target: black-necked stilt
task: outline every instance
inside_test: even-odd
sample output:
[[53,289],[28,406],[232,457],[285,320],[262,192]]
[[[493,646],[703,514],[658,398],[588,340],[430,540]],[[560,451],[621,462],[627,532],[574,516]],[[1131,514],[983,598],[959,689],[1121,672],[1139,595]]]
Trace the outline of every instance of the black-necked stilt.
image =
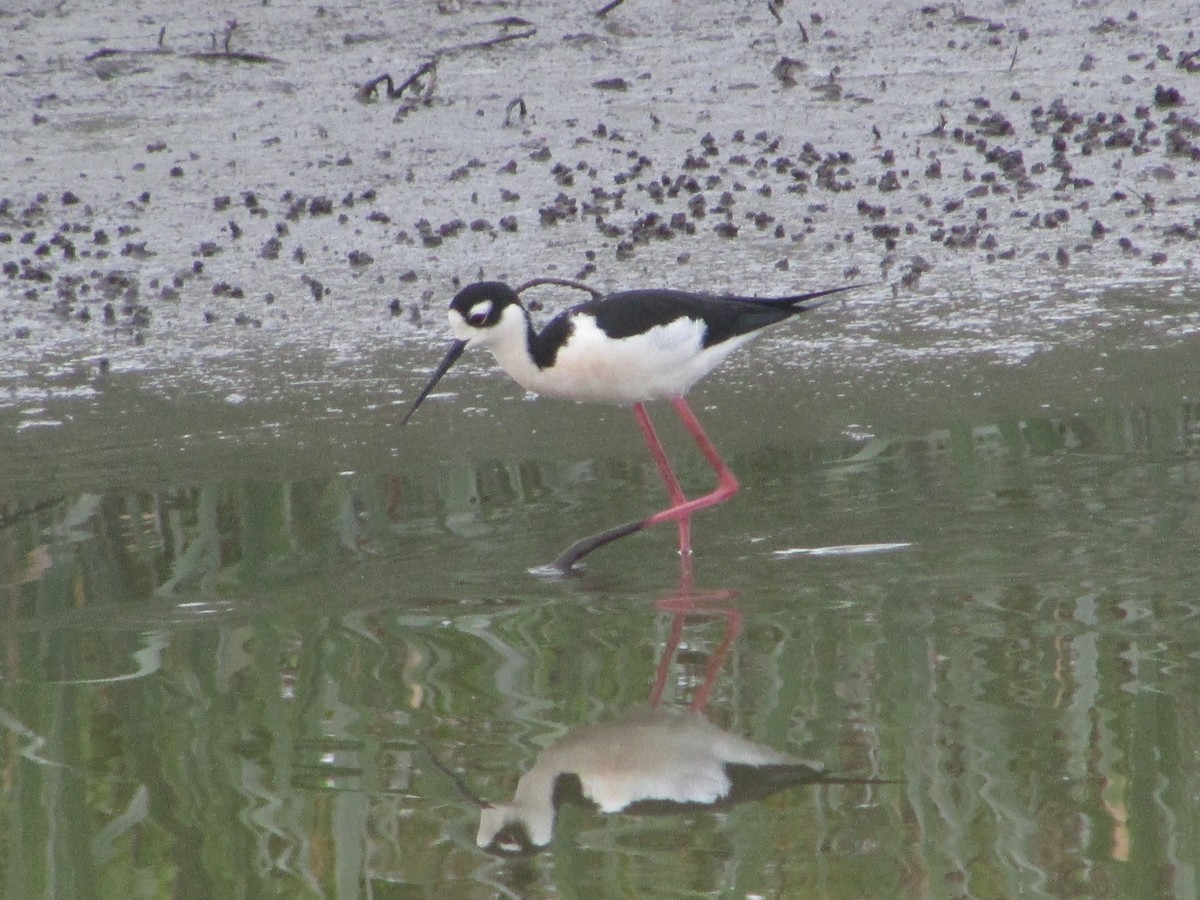
[[721,810],[746,801],[758,800],[785,789],[808,784],[883,784],[887,780],[826,773],[819,763],[803,760],[722,730],[699,713],[668,708],[639,708],[622,719],[576,730],[540,752],[532,768],[520,777],[512,801],[503,805],[480,802],[481,813],[476,842],[479,847],[502,852],[530,853],[547,846],[552,838],[557,810],[566,803],[590,803],[606,813],[659,814],[701,809]]
[[[674,521],[678,524],[680,552],[686,562],[691,553],[690,516],[696,511],[725,501],[738,490],[738,481],[717,452],[683,397],[689,388],[766,327],[822,305],[811,301],[859,286],[854,285],[777,298],[723,296],[662,289],[623,291],[576,305],[553,318],[540,332],[535,331],[517,292],[501,282],[480,282],[463,287],[450,303],[449,318],[455,341],[401,422],[406,422],[470,343],[489,348],[499,365],[523,387],[538,394],[576,400],[630,404],[671,497],[670,508],[575,543],[552,564],[553,569],[566,572],[584,555],[620,537],[663,522]],[[717,476],[718,488],[702,497],[686,498],[643,404],[655,399],[669,400]]]

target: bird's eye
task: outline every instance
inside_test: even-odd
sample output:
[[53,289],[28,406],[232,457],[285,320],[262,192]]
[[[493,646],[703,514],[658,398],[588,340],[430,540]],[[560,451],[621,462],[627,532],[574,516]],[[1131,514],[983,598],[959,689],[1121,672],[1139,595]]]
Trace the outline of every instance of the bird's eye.
[[469,326],[477,328],[484,326],[487,322],[493,310],[493,302],[490,300],[483,300],[472,305],[466,312],[464,319]]

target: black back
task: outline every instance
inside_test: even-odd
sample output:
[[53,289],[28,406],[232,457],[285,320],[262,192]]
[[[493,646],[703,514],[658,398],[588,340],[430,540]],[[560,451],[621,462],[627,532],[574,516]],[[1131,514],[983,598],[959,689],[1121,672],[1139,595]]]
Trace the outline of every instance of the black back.
[[531,353],[540,369],[553,365],[558,349],[566,343],[574,328],[572,316],[589,314],[606,335],[615,339],[627,338],[682,318],[702,321],[705,327],[702,344],[707,348],[736,336],[753,332],[821,305],[805,303],[810,300],[849,288],[836,288],[807,294],[776,298],[757,298],[704,294],[662,289],[635,290],[619,292],[574,306],[555,317],[540,333],[531,336]]

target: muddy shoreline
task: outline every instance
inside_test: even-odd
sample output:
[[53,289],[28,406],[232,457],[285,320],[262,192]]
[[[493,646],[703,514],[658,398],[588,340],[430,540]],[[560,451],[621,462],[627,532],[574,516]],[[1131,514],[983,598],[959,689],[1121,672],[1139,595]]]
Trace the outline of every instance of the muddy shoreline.
[[[222,19],[173,2],[142,2],[79,11],[65,5],[10,14],[2,132],[11,154],[0,192],[0,405],[8,434],[68,424],[55,408],[103,403],[108,388],[231,405],[272,402],[290,389],[279,360],[318,360],[332,391],[402,353],[386,404],[420,382],[422,361],[444,337],[442,307],[459,283],[479,278],[577,277],[602,290],[651,285],[776,293],[861,280],[878,284],[834,318],[772,341],[777,366],[841,384],[900,366],[948,383],[983,366],[1016,366],[1062,347],[1130,351],[1187,345],[1200,329],[1194,266],[1200,223],[1197,39],[1189,5],[1171,2],[1146,11],[1104,2],[1046,7],[1020,2],[815,8],[722,3],[694,12],[680,5],[626,2],[602,18],[549,3],[445,3],[401,11],[259,6]],[[361,89],[386,71],[396,82],[423,73],[398,99]],[[550,309],[577,296],[548,289],[537,295]]]

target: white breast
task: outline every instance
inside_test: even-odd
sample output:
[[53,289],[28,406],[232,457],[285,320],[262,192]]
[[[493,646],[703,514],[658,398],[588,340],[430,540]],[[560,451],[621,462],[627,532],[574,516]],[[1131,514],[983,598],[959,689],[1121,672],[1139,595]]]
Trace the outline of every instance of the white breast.
[[510,368],[503,359],[497,359],[523,387],[543,395],[587,401],[626,403],[683,396],[692,385],[722,362],[728,355],[750,339],[751,335],[740,336],[707,348],[703,347],[704,324],[694,319],[680,319],[640,334],[615,340],[607,336],[590,316],[578,316],[569,340],[559,349],[553,365],[541,370],[531,364]]

